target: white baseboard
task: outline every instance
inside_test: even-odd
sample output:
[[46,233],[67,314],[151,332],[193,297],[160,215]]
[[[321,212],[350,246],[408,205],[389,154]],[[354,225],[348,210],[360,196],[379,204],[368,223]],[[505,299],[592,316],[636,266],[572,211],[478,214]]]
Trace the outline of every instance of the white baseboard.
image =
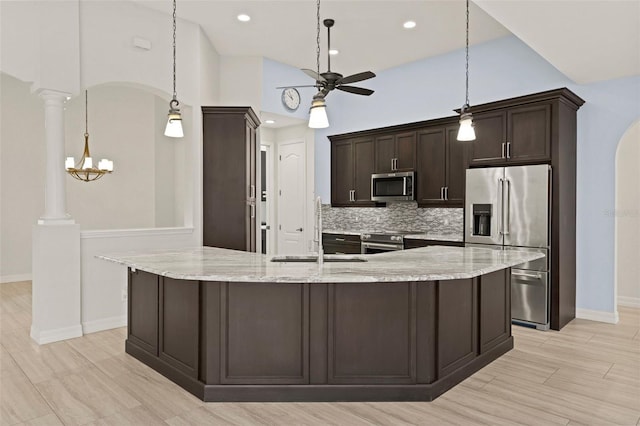
[[40,345],[83,336],[82,335],[82,326],[79,324],[74,326],[50,330],[41,331],[32,326],[31,325],[30,337]]
[[32,276],[31,272],[26,274],[20,274],[8,275],[0,276],[0,283],[8,283],[26,281],[30,281],[32,280]]
[[123,315],[119,316],[84,322],[82,324],[82,329],[85,334],[93,333],[101,331],[106,330],[123,327],[127,325],[127,315]]
[[618,296],[618,300],[617,301],[619,306],[631,307],[640,308],[640,298],[632,297]]
[[576,318],[584,319],[589,320],[606,323],[617,324],[619,320],[618,312],[611,312],[591,310],[579,308],[576,308]]

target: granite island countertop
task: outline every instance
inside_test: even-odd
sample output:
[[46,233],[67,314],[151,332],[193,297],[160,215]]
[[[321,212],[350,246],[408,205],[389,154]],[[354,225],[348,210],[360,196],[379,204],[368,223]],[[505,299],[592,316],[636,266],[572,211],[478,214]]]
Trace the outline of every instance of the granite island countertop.
[[366,262],[307,263],[289,262],[278,263],[270,261],[270,257],[262,254],[208,247],[204,247],[136,252],[97,256],[101,259],[124,265],[128,267],[176,279],[208,281],[236,282],[295,283],[359,283],[444,280],[470,278],[514,266],[543,257],[541,253],[517,251],[503,251],[472,247],[453,247],[431,246],[417,249],[365,255]]

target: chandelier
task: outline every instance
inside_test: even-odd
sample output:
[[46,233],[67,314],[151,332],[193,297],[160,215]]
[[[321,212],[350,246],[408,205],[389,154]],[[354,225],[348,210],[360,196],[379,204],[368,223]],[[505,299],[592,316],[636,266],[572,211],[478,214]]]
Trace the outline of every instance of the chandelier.
[[79,180],[87,182],[96,180],[100,178],[105,174],[110,174],[113,170],[113,161],[106,159],[101,159],[98,163],[97,167],[94,167],[92,158],[90,154],[89,145],[88,120],[88,95],[85,89],[85,130],[84,137],[85,141],[83,154],[79,162],[75,163],[74,157],[67,157],[65,163],[66,170],[70,175]]

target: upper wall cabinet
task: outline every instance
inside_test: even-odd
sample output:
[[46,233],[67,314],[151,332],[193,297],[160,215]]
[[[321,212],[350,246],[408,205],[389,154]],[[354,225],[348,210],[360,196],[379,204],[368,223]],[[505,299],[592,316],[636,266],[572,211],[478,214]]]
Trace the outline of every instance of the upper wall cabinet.
[[455,124],[430,126],[417,132],[417,162],[416,171],[417,201],[419,206],[432,207],[462,207],[464,200],[465,172],[466,168],[466,152],[470,142],[461,142],[456,139],[458,128],[456,119]]
[[415,160],[416,146],[416,132],[399,133],[375,137],[375,150],[376,162],[375,173],[388,173],[398,171],[414,171],[416,166]]
[[524,164],[547,162],[551,161],[551,101],[546,101],[474,114],[474,123],[477,140],[472,143],[470,165],[474,166],[491,165]]
[[344,207],[355,206],[373,206],[376,204],[371,201],[371,176],[374,172],[375,156],[374,137],[360,137],[334,141],[331,146],[331,205]]

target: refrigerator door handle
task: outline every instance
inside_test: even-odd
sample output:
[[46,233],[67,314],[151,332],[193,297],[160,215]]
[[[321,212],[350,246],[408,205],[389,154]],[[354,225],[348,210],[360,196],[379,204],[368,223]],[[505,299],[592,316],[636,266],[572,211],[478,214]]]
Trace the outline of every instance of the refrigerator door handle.
[[498,233],[503,236],[504,230],[503,215],[504,217],[503,205],[504,179],[499,177],[498,182],[498,205],[496,210],[499,215],[497,222],[498,222]]
[[[503,187],[503,218],[504,222],[503,227],[503,235],[509,235],[510,231],[510,179],[503,179],[503,186],[506,184],[506,189]],[[506,196],[506,203],[504,200]]]

